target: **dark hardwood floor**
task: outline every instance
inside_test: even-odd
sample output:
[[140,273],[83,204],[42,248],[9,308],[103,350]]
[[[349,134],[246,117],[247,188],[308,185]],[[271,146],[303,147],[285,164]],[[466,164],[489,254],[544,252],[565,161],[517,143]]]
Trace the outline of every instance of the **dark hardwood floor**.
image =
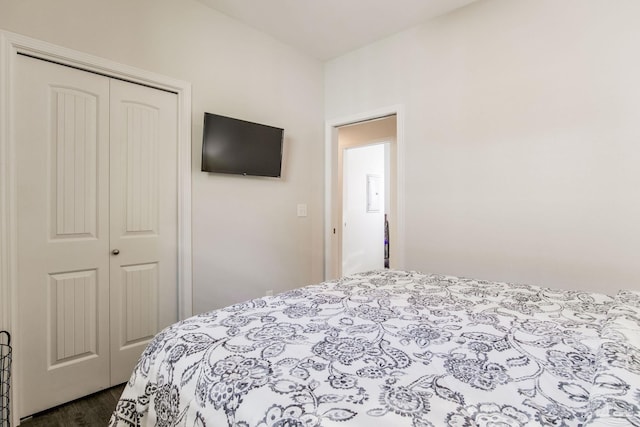
[[34,415],[34,416],[21,421],[20,427],[74,427],[78,426],[87,427],[93,427],[106,426],[120,396],[126,384],[122,384],[102,391]]

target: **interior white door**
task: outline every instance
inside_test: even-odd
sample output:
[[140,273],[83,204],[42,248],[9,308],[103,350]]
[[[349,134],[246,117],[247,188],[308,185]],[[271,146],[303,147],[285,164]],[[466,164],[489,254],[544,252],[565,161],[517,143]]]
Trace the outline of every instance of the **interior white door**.
[[26,416],[127,380],[139,356],[150,339],[162,328],[177,320],[177,95],[20,55],[17,59],[14,93],[17,150],[18,248],[18,317],[20,348],[20,417]]
[[111,300],[111,384],[127,381],[138,358],[151,338],[161,329],[178,320],[177,257],[177,98],[176,94],[117,80],[111,80],[111,143],[110,190]]
[[17,173],[18,253],[18,294],[19,344],[22,356],[17,366],[21,366],[20,409],[20,417],[31,414],[109,386],[109,220],[108,216],[109,190],[109,127],[104,125],[109,120],[109,80],[103,77],[19,55],[16,62],[16,84],[14,88]]

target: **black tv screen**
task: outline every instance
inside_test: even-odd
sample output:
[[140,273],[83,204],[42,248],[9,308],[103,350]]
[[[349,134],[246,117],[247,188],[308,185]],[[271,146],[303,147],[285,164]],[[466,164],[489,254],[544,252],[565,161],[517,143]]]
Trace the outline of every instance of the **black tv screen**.
[[284,129],[209,113],[205,113],[204,120],[202,156],[202,171],[220,173],[275,177],[281,177],[281,172],[283,136]]

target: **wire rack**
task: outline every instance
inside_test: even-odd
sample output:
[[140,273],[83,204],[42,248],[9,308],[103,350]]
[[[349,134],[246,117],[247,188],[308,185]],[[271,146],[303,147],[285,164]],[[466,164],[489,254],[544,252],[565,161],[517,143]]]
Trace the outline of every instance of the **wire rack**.
[[11,366],[12,351],[11,344],[11,337],[8,331],[0,331],[0,427],[9,427],[10,423],[9,390],[10,386]]

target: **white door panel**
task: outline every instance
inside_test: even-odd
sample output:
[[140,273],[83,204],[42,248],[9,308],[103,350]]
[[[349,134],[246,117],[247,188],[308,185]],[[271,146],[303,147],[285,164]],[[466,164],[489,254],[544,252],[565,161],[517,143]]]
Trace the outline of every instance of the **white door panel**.
[[18,292],[22,363],[21,414],[30,414],[109,386],[109,309],[108,256],[109,244],[108,204],[108,128],[98,124],[108,121],[109,81],[98,76],[26,57],[20,56],[16,62],[16,127],[18,169]]
[[111,383],[116,384],[127,380],[135,363],[149,340],[162,328],[177,321],[177,140],[177,98],[175,94],[116,80],[111,83],[111,249],[119,251],[117,255],[111,255],[111,343],[112,355]]

